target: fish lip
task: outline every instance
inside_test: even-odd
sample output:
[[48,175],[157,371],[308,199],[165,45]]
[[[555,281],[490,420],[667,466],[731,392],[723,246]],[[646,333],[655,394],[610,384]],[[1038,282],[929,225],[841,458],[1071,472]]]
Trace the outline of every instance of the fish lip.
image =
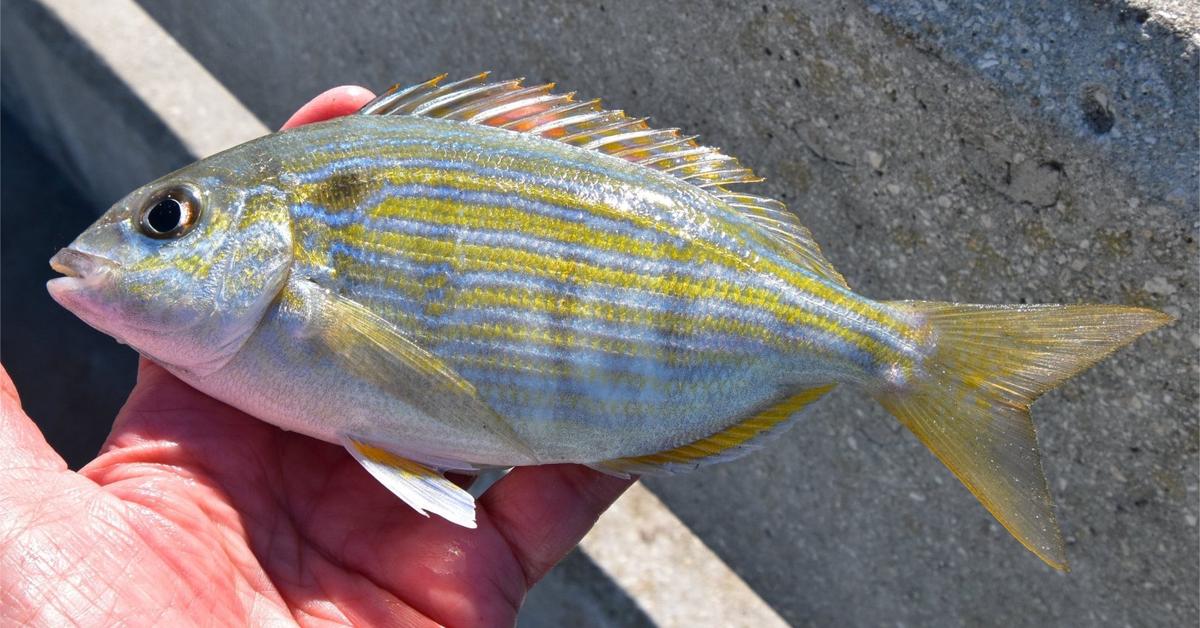
[[86,279],[119,266],[119,264],[109,259],[68,247],[60,250],[50,259],[49,263],[52,269],[68,278],[77,279]]

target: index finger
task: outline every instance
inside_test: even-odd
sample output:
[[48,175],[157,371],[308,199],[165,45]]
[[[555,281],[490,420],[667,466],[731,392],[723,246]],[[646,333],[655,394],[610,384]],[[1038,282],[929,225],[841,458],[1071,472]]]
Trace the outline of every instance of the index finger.
[[487,511],[489,520],[505,539],[524,572],[527,585],[532,586],[574,547],[592,527],[598,518],[637,478],[623,479],[607,475],[581,465],[560,464],[515,468],[485,492],[478,505]]
[[351,114],[359,110],[364,105],[375,97],[372,91],[360,86],[349,85],[335,87],[327,90],[311,100],[294,113],[283,125],[281,129],[287,129],[302,125],[316,122]]

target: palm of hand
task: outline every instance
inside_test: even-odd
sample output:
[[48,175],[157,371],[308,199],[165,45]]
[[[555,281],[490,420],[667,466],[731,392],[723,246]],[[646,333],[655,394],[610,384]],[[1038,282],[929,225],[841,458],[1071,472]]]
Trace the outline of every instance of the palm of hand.
[[[0,616],[22,623],[143,624],[173,625],[199,616],[219,624],[257,624],[295,619],[305,623],[510,625],[527,590],[571,548],[628,483],[572,465],[517,469],[495,485],[479,500],[478,529],[470,530],[417,514],[376,482],[340,447],[274,428],[188,387],[157,366],[143,360],[137,384],[100,456],[77,474],[70,471],[21,410],[13,384],[2,377],[3,414],[0,431]],[[363,91],[340,91],[321,96],[294,117],[311,121],[354,110],[370,95]]]

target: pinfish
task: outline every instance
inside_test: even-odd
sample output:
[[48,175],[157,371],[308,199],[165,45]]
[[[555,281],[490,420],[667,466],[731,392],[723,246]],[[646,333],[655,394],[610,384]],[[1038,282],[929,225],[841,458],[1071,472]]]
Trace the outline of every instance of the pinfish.
[[582,463],[613,474],[673,473],[743,456],[794,423],[800,412],[842,384],[876,399],[930,448],[1014,536],[1050,565],[1064,570],[1067,563],[1027,409],[1038,396],[1171,317],[1151,310],[1111,305],[994,306],[914,301],[877,301],[855,293],[821,252],[806,228],[778,201],[736,191],[734,186],[761,180],[735,159],[678,134],[539,85],[528,87],[515,80],[491,82],[483,74],[444,84],[442,76],[406,89],[393,88],[351,116],[271,134],[192,164],[130,193],[50,262],[63,276],[47,285],[54,298],[88,323],[137,349],[201,391],[287,430],[344,445],[368,471],[413,508],[473,527],[474,499],[443,476],[443,472],[562,462]]

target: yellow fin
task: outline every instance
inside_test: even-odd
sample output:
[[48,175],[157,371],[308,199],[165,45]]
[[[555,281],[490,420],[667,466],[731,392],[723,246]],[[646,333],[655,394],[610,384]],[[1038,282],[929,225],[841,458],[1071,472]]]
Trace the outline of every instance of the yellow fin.
[[406,338],[399,329],[361,304],[332,292],[310,281],[293,281],[288,290],[305,304],[301,306],[310,313],[307,333],[317,337],[343,365],[358,376],[377,385],[433,420],[451,425],[456,423],[486,430],[511,445],[515,452],[525,454],[528,464],[536,464],[536,457],[508,423],[481,398],[474,386],[436,356]]
[[645,455],[611,460],[593,464],[594,468],[616,475],[673,473],[690,470],[709,464],[738,458],[760,447],[768,437],[777,435],[789,427],[802,411],[834,388],[834,383],[802,390],[775,403],[752,417],[700,440],[667,450]]
[[1137,337],[1170,321],[1171,317],[1155,311],[1121,306],[1085,305],[986,306],[926,302],[893,302],[893,306],[913,313],[926,324],[937,345],[914,381],[877,393],[878,400],[925,444],[1020,542],[1051,566],[1064,571],[1068,570],[1066,555],[1040,459],[1028,407],[1037,397]]

